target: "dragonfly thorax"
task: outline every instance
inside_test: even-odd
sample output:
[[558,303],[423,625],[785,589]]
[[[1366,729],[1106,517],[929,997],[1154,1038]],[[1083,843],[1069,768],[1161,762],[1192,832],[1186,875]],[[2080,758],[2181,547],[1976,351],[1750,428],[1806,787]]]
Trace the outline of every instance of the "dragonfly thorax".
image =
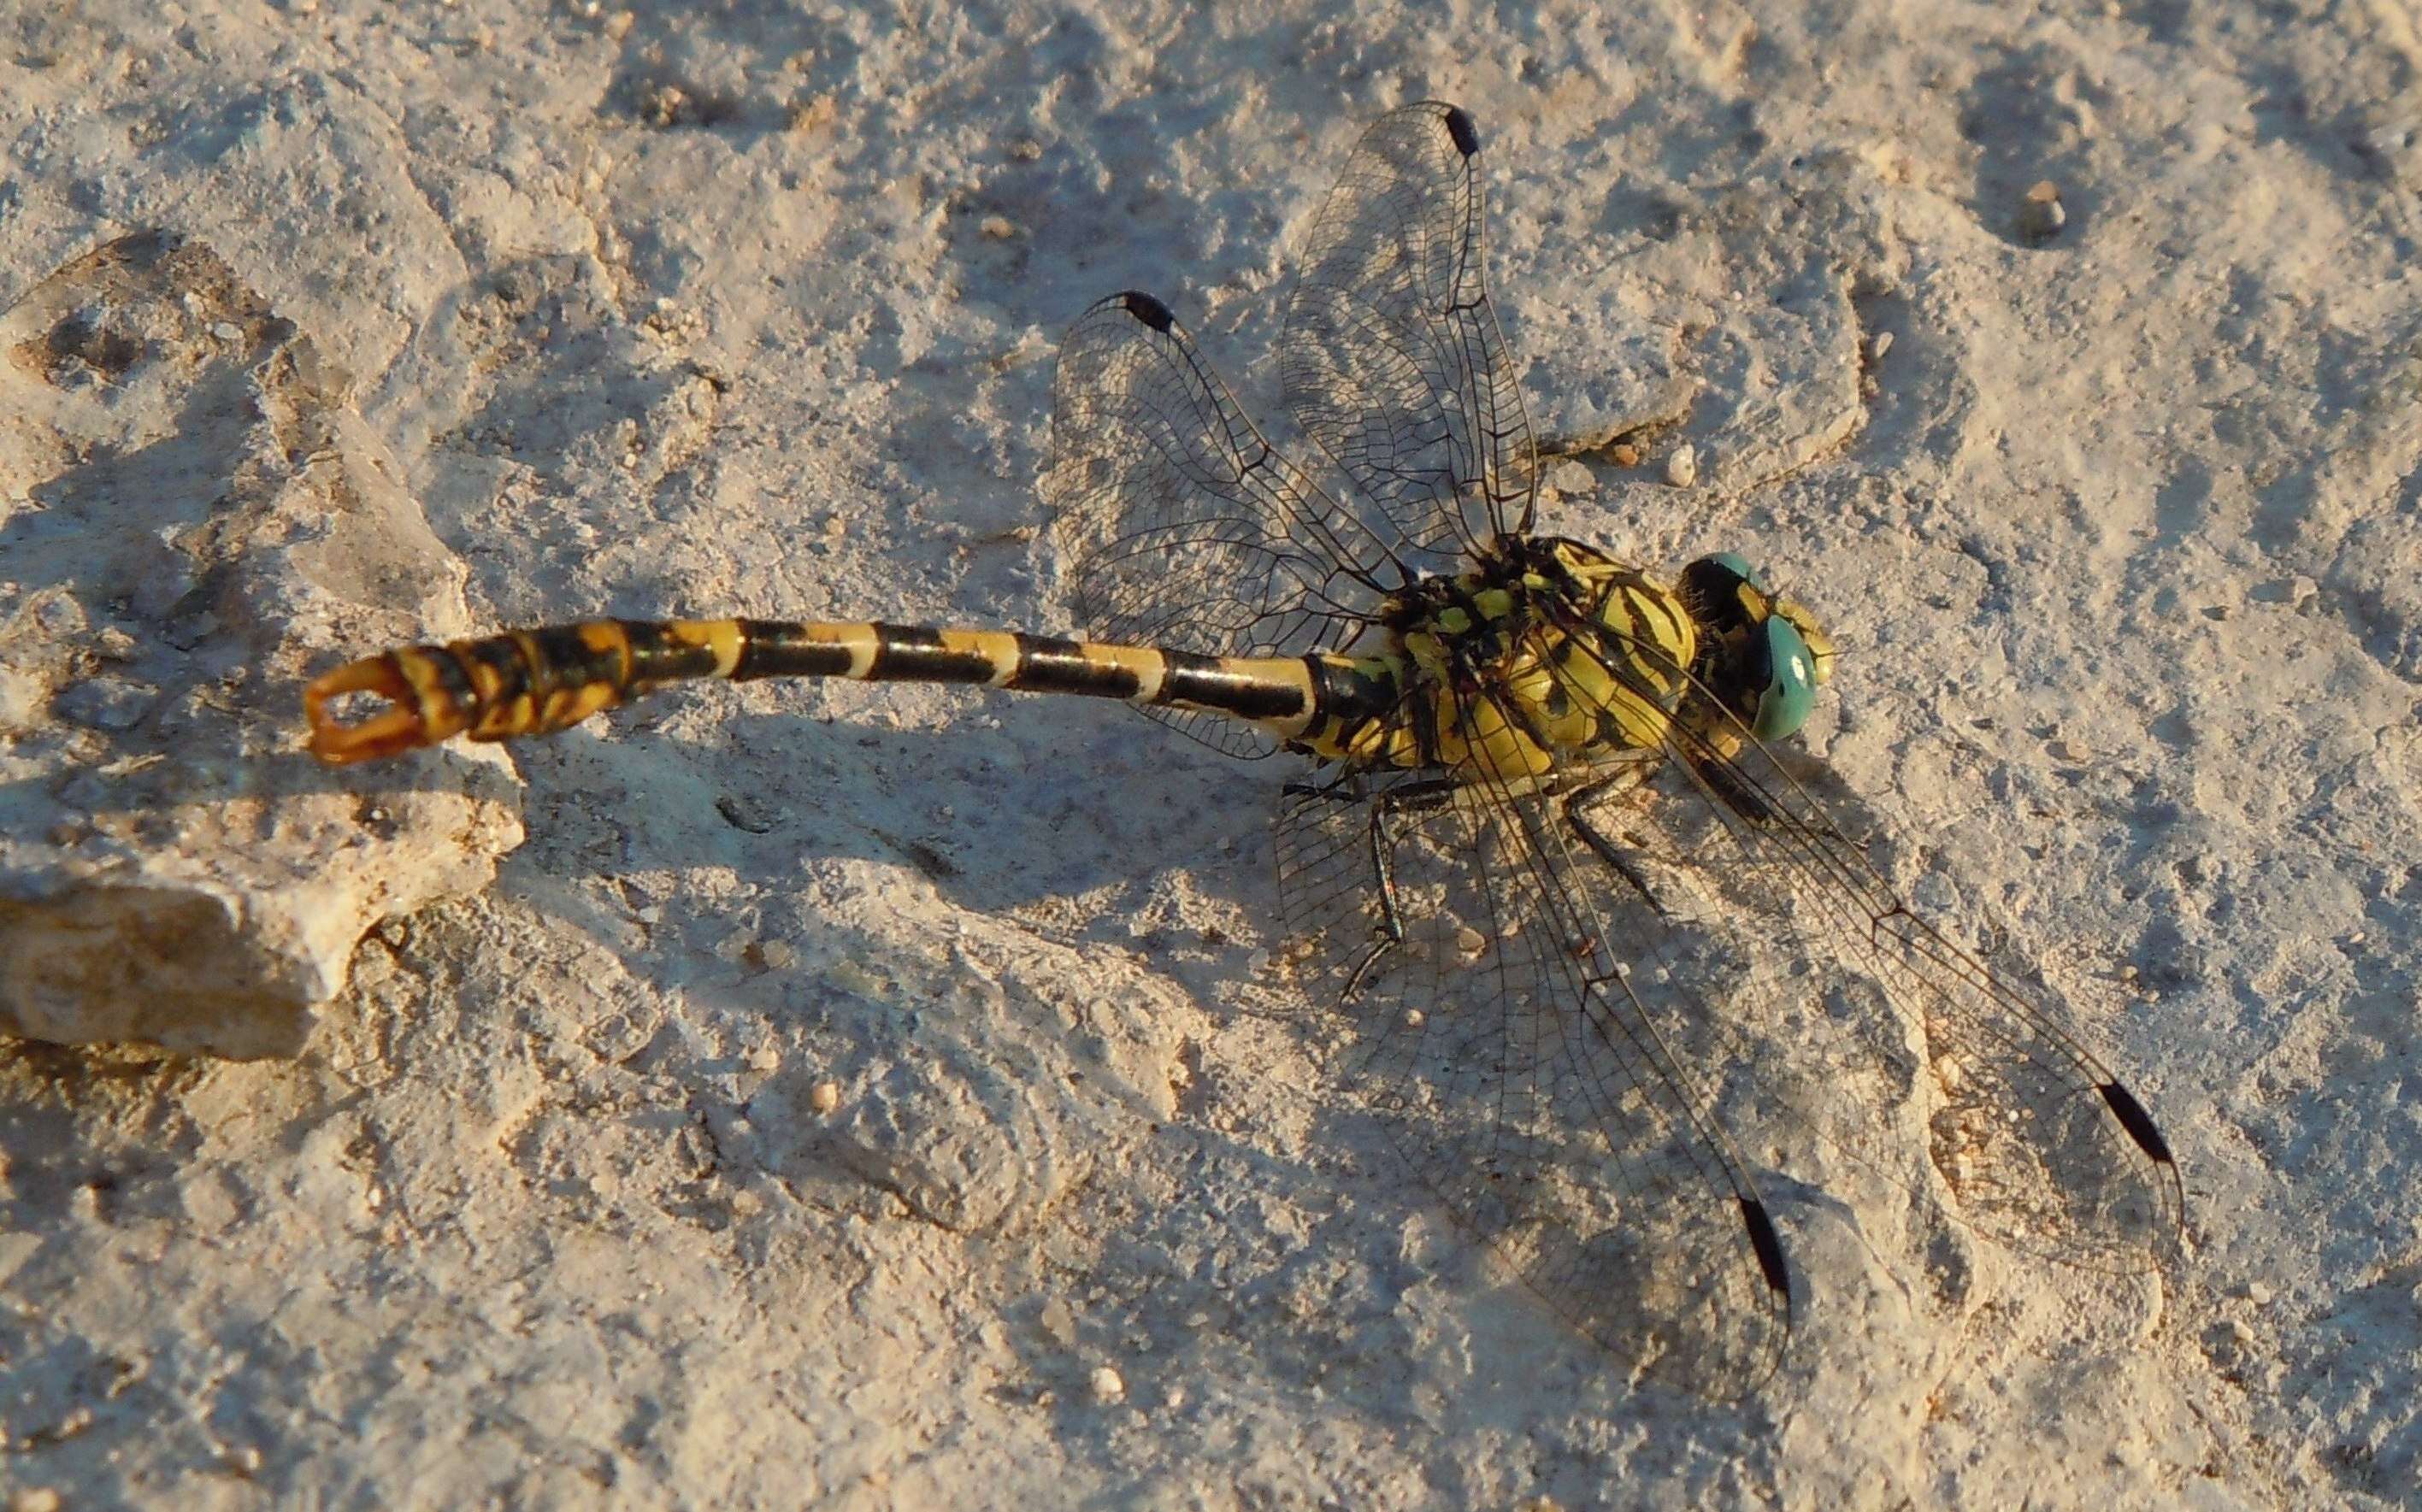
[[1741,557],[1725,552],[1691,564],[1677,587],[1668,587],[1596,548],[1560,537],[1502,538],[1464,572],[1421,577],[1388,598],[1372,619],[1387,639],[1377,654],[1333,659],[1331,688],[1351,693],[1329,703],[1330,717],[1298,741],[1315,755],[1362,767],[1442,769],[1465,778],[1515,783],[1636,750],[1664,746],[1678,721],[1721,750],[1737,748],[1743,728],[1762,740],[1785,738],[1802,724],[1831,669],[1832,645],[1801,605],[1769,593]]
[[1463,573],[1421,578],[1391,597],[1374,618],[1386,634],[1385,650],[1353,663],[1370,682],[1392,688],[1382,713],[1327,732],[1311,745],[1315,753],[1367,766],[1439,768],[1476,780],[1519,782],[1619,752],[1660,744],[1683,700],[1699,637],[1679,596],[1603,553],[1567,538],[1504,539]]

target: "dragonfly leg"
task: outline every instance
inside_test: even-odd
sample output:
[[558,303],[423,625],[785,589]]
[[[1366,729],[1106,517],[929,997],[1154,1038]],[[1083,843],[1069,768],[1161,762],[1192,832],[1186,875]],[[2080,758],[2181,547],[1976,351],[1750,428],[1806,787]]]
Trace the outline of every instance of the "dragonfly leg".
[[1586,806],[1618,786],[1628,786],[1637,780],[1627,772],[1620,772],[1571,791],[1562,807],[1566,822],[1598,858],[1633,888],[1660,919],[1673,916],[1626,850],[1589,820],[1585,812]]
[[1437,810],[1449,803],[1456,784],[1449,778],[1437,778],[1405,785],[1381,794],[1371,805],[1369,835],[1373,866],[1382,911],[1370,948],[1352,971],[1340,997],[1348,1002],[1358,993],[1365,979],[1389,951],[1403,945],[1407,934],[1395,885],[1391,821],[1401,815]]
[[1738,817],[1749,825],[1762,829],[1772,823],[1776,817],[1774,807],[1763,794],[1742,781],[1737,770],[1730,765],[1710,762],[1694,765],[1693,770],[1709,789]]
[[1742,739],[1732,730],[1719,729],[1692,740],[1696,749],[1686,757],[1690,771],[1706,791],[1747,825],[1763,830],[1777,818],[1774,804],[1734,759],[1745,748]]

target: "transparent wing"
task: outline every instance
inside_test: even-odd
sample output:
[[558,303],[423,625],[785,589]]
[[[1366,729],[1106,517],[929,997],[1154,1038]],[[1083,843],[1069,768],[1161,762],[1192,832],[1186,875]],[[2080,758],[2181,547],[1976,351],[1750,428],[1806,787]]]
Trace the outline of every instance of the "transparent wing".
[[1501,535],[1529,532],[1535,484],[1533,438],[1486,283],[1484,190],[1476,129],[1464,111],[1425,101],[1383,116],[1362,137],[1313,226],[1292,299],[1280,355],[1284,399],[1299,424],[1387,516],[1410,551],[1445,558],[1474,551]]
[[1290,794],[1279,819],[1282,888],[1308,987],[1340,1004],[1354,1030],[1353,1076],[1405,1161],[1454,1216],[1581,1332],[1662,1383],[1722,1400],[1750,1394],[1771,1374],[1789,1333],[1789,1287],[1782,1249],[1748,1175],[1700,1110],[1702,1103],[1611,954],[1552,793],[1398,774]]
[[2183,1188],[2173,1154],[2145,1106],[2034,994],[1956,944],[1895,894],[1856,842],[1754,740],[1734,756],[1698,750],[1696,768],[1726,812],[1747,865],[1737,872],[1736,900],[1790,919],[1801,938],[1874,982],[1895,1011],[1916,1030],[1939,1102],[1929,1120],[1930,1152],[1969,1223],[2013,1248],[2086,1269],[2122,1272],[2150,1270],[2176,1252],[2183,1224]]
[[[2142,1104],[2034,995],[1955,944],[1901,901],[1868,861],[1865,851],[1766,750],[1735,726],[1728,757],[1714,740],[1677,727],[1670,745],[1678,792],[1629,811],[1630,837],[1596,826],[1621,859],[1686,858],[1709,920],[1749,920],[1754,938],[1795,938],[1815,960],[1830,960],[1873,986],[1869,994],[1809,978],[1783,984],[1708,968],[1706,953],[1748,954],[1670,912],[1678,896],[1668,891],[1619,943],[1630,960],[1701,982],[1729,978],[1742,989],[1711,1007],[1697,990],[1679,996],[1672,1034],[1684,1058],[1763,1123],[1787,1122],[1927,1196],[1919,1160],[1928,1157],[1956,1201],[1955,1216],[2014,1249],[2087,1269],[2125,1272],[2151,1269],[2175,1251],[2183,1220],[2182,1184],[2170,1149]],[[1902,1139],[1877,1120],[1875,1099],[1911,1101],[1924,1110],[1918,1140]],[[1572,632],[1610,670],[1626,660],[1601,631]]]
[[[1084,632],[1101,639],[1223,655],[1273,655],[1341,637],[1376,598],[1371,571],[1387,557],[1377,543],[1262,438],[1159,301],[1130,291],[1097,302],[1068,332],[1060,356],[1050,461],[1039,488],[1072,562],[1073,609]],[[1273,744],[1250,725],[1198,714],[1147,709],[1156,717],[1231,755],[1266,755]]]

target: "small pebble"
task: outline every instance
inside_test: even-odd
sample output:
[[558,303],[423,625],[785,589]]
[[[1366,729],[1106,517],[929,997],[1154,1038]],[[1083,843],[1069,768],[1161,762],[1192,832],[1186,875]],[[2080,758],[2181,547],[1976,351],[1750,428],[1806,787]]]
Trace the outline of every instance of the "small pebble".
[[1466,954],[1477,955],[1486,947],[1486,938],[1480,931],[1469,926],[1459,927],[1456,937],[1457,947]]
[[1095,1400],[1102,1405],[1112,1405],[1124,1401],[1125,1386],[1121,1374],[1112,1366],[1105,1364],[1093,1371],[1090,1385]]
[[1687,443],[1675,448],[1667,458],[1664,469],[1664,481],[1676,488],[1688,488],[1696,483],[1699,474],[1699,460],[1695,446]]
[[1403,1025],[1408,1029],[1420,1029],[1425,1022],[1425,1014],[1420,1009],[1408,1009],[1403,1016]]
[[128,730],[140,722],[157,697],[156,689],[106,675],[87,678],[71,685],[55,698],[55,707],[67,719],[87,727],[114,731]]
[[1937,915],[1946,915],[1956,912],[1958,905],[1958,892],[1948,880],[1939,874],[1929,874],[1919,879],[1911,889],[1911,898],[1922,908]]
[[1637,466],[1641,460],[1640,448],[1628,442],[1614,444],[1609,450],[1609,456],[1615,465],[1628,468]]
[[219,340],[231,343],[240,339],[243,334],[241,328],[231,322],[223,320],[213,323],[211,329],[212,335]]
[[2023,235],[2033,240],[2045,240],[2057,233],[2066,224],[2067,216],[2059,188],[2052,180],[2046,179],[2036,183],[2025,192],[2020,211],[2020,229]]
[[2379,126],[2364,133],[2355,143],[2357,150],[2367,156],[2383,161],[2392,161],[2399,157],[2414,145],[2415,133],[2411,128],[2393,126]]
[[639,113],[643,121],[655,127],[668,128],[689,123],[695,118],[696,108],[684,90],[675,85],[663,84],[644,91],[639,102]]
[[55,639],[84,630],[87,622],[82,606],[65,592],[61,590],[39,600],[32,611],[33,623],[47,636]]
[[1587,466],[1578,461],[1567,460],[1555,467],[1549,475],[1549,483],[1558,493],[1565,495],[1578,495],[1594,491],[1596,485],[1596,476]]
[[1015,234],[1015,228],[1006,217],[996,214],[984,217],[980,224],[981,230],[985,237],[996,240],[1008,240]]
[[20,734],[34,731],[44,718],[43,709],[49,689],[31,674],[0,665],[0,735]]
[[55,1489],[44,1487],[23,1489],[11,1497],[8,1504],[9,1512],[59,1512],[64,1504],[61,1495]]
[[1047,1334],[1064,1348],[1072,1346],[1075,1338],[1076,1319],[1073,1311],[1062,1299],[1054,1297],[1046,1302],[1039,1315],[1038,1320]]
[[1895,340],[1894,333],[1887,331],[1879,331],[1869,339],[1869,360],[1879,364],[1890,350]]
[[809,1102],[811,1111],[819,1115],[828,1115],[837,1111],[841,1099],[841,1090],[837,1083],[829,1080],[815,1083],[810,1090]]
[[803,133],[821,130],[837,118],[838,107],[831,95],[821,95],[812,99],[789,104],[786,111],[786,126],[791,132]]

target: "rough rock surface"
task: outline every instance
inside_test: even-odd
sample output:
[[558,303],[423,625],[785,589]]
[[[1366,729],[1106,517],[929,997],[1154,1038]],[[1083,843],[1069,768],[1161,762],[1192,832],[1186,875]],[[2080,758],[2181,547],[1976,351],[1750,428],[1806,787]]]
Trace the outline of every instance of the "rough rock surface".
[[[2204,1506],[2410,1505],[2422,1460],[2422,1133],[2411,1116],[2422,948],[2422,295],[2415,28],[2389,3],[2031,8],[1849,0],[1501,7],[752,6],[89,0],[0,19],[0,927],[66,942],[93,908],[155,907],[216,964],[198,1004],[164,1015],[161,978],[8,998],[20,1028],[289,1054],[253,1063],[18,1040],[0,1050],[0,1495],[103,1505]],[[749,686],[672,694],[505,759],[456,752],[326,775],[294,753],[295,692],[307,673],[390,640],[583,615],[716,611],[1061,627],[1062,574],[1034,498],[1057,332],[1100,293],[1156,289],[1264,416],[1289,257],[1362,120],[1432,94],[1471,108],[1489,143],[1500,304],[1559,496],[1549,524],[1668,568],[1711,546],[1746,549],[1836,627],[1844,662],[1806,742],[1898,837],[1887,859],[1916,894],[2042,970],[2160,1114],[2189,1178],[2190,1255],[2158,1284],[2057,1271],[1955,1231],[1923,1243],[1891,1193],[1774,1187],[1803,1302],[1777,1380],[1732,1408],[1637,1390],[1490,1264],[1403,1176],[1357,1088],[1333,1084],[1333,1026],[1286,997],[1263,820],[1284,773],[1230,765],[1123,712],[926,690]],[[95,251],[156,229],[216,258],[198,329],[155,282],[75,335]],[[2062,225],[2021,219],[2050,180]]]
[[486,883],[495,853],[519,840],[515,795],[486,763],[487,780],[370,797],[336,783],[291,749],[291,690],[306,653],[373,628],[461,622],[460,571],[400,487],[399,467],[349,406],[350,382],[198,240],[150,231],[115,240],[57,270],[0,314],[0,1029],[72,1045],[133,1040],[234,1057],[296,1053],[344,977],[357,940],[378,920]]

